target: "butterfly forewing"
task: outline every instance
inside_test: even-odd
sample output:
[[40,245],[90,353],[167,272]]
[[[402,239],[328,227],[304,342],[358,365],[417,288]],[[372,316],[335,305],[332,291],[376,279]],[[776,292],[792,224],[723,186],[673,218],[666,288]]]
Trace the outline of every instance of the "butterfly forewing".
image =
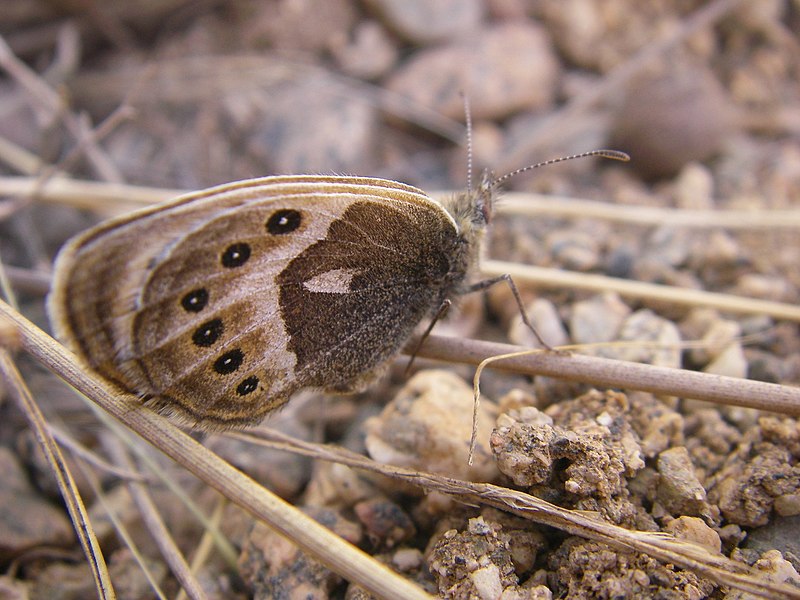
[[[326,236],[297,255],[277,277],[283,321],[290,339],[288,350],[297,358],[296,372],[311,385],[342,389],[396,352],[416,324],[436,302],[450,268],[448,258],[456,241],[456,230],[448,224],[446,213],[413,206],[359,200],[351,205],[330,227]],[[327,272],[340,274],[327,290],[324,283]],[[337,287],[341,281],[347,282],[347,287]]]

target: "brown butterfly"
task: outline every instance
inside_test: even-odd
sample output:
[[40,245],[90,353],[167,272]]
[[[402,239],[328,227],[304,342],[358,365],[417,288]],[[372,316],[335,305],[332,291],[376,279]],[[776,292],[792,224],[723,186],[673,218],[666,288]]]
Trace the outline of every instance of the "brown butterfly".
[[[276,176],[237,182],[182,196],[172,201],[105,222],[70,241],[59,254],[48,309],[56,335],[70,346],[91,368],[156,409],[203,428],[224,428],[256,423],[304,387],[334,392],[353,392],[363,389],[401,349],[419,322],[464,293],[486,287],[490,282],[469,283],[469,275],[475,271],[481,242],[492,215],[495,188],[503,179],[485,178],[481,186],[440,203],[413,186],[382,179],[334,176]],[[625,160],[623,153],[596,151],[584,155],[600,155]]]

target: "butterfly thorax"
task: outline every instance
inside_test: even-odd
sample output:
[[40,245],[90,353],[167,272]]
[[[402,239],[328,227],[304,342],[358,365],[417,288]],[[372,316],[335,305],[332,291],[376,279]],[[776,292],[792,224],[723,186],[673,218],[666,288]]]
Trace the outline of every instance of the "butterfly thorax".
[[459,295],[465,291],[468,275],[477,271],[484,236],[492,215],[493,193],[490,174],[486,171],[477,190],[469,190],[446,199],[443,204],[455,221],[459,231],[458,244],[451,254],[451,267],[449,275],[450,280],[445,287],[443,298],[453,300],[452,295]]

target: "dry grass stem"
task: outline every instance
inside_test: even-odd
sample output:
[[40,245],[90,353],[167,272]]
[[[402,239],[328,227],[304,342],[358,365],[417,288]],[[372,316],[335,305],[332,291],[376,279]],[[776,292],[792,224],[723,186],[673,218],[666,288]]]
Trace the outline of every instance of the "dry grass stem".
[[518,285],[529,285],[548,288],[575,289],[598,292],[615,292],[622,296],[642,300],[649,300],[685,306],[702,306],[742,314],[766,314],[774,318],[795,321],[800,321],[800,306],[791,304],[725,294],[629,280],[609,277],[601,275],[575,272],[492,260],[486,260],[481,265],[481,270],[487,277],[509,273]]
[[[227,501],[224,497],[219,497],[219,499],[213,513],[210,518],[211,528],[205,528],[202,537],[197,545],[191,558],[190,567],[192,573],[198,573],[211,555],[214,548],[214,535],[210,529],[218,530],[222,519]],[[186,593],[182,588],[176,597],[176,600],[185,600]]]
[[[498,212],[534,218],[544,216],[579,219],[594,219],[612,222],[655,227],[721,228],[731,230],[788,229],[800,229],[800,210],[791,209],[749,210],[698,210],[614,204],[610,202],[594,201],[562,196],[547,195],[525,192],[503,192],[498,205]],[[433,197],[441,197],[449,192],[439,192]]]
[[[146,486],[140,483],[128,481],[127,486],[129,491],[147,528],[169,567],[183,588],[192,600],[204,600],[206,596],[200,583],[195,576],[174,540],[162,518]],[[136,468],[126,449],[117,437],[110,435],[104,435],[103,443],[112,458],[123,467],[132,470]]]
[[[46,421],[32,396],[7,349],[0,347],[0,375],[6,383],[11,396],[15,399],[21,411],[28,421],[30,427],[54,475],[94,578],[99,597],[105,599],[116,598],[104,557],[73,477],[56,442],[49,433]],[[4,302],[0,301],[0,310],[16,312]],[[20,331],[23,338],[25,333]]]
[[[488,358],[513,353],[523,354],[491,364],[496,369],[531,375],[542,375],[591,384],[599,388],[606,387],[646,391],[658,395],[690,398],[723,404],[747,407],[794,416],[800,416],[800,388],[704,373],[574,354],[537,351],[532,353],[521,347],[482,341],[432,335],[428,337],[417,354],[421,358],[477,365]],[[414,348],[414,340],[406,348]]]
[[84,121],[66,110],[63,98],[42,78],[14,55],[2,36],[0,36],[0,67],[4,70],[25,90],[32,102],[36,106],[53,122],[62,120],[69,131],[83,148],[86,157],[96,173],[103,179],[114,181],[121,181],[121,177],[115,164],[95,142],[90,135],[91,128]]
[[160,600],[164,600],[165,596],[142,553],[134,540],[130,530],[120,518],[115,509],[109,502],[105,492],[94,470],[88,468],[87,463],[79,458],[76,463],[92,489],[100,505],[103,509],[105,518],[107,518],[122,543],[131,553],[148,582],[155,596]]
[[79,458],[87,464],[92,466],[96,470],[102,472],[125,481],[129,481],[141,483],[148,482],[148,479],[136,471],[125,469],[113,464],[110,464],[98,455],[81,444],[65,431],[49,423],[48,428],[50,433],[60,446],[67,450],[74,456]]
[[3,136],[0,136],[0,161],[14,170],[25,175],[33,175],[41,169],[43,164],[40,158],[23,147],[15,143]]
[[81,366],[74,355],[47,335],[5,303],[0,301],[0,318],[9,321],[19,329],[24,349],[67,382],[196,476],[241,507],[277,530],[338,574],[385,598],[400,600],[431,597],[413,583],[398,575],[359,549],[353,546],[288,503],[274,495],[173,425],[165,418],[141,406],[135,397],[123,393]]
[[211,538],[217,551],[230,568],[234,569],[237,563],[237,550],[222,533],[212,520],[207,517],[194,499],[155,461],[146,448],[139,444],[135,438],[117,422],[113,420],[106,414],[98,410],[100,419],[119,441],[123,441],[131,452],[135,454],[140,465],[145,468],[157,478],[163,486],[171,492],[177,502],[184,506],[201,525],[206,535]]

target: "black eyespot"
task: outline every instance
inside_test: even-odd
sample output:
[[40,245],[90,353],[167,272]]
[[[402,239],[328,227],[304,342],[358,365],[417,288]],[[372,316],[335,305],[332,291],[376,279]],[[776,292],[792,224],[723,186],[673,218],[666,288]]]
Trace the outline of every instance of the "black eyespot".
[[236,389],[237,394],[241,396],[247,395],[253,392],[258,388],[259,382],[258,378],[256,376],[252,376],[247,378],[240,382]]
[[214,344],[222,334],[224,330],[222,320],[217,318],[206,322],[196,329],[192,336],[192,340],[195,345],[202,347],[208,347]]
[[200,312],[207,304],[209,297],[208,291],[204,288],[199,288],[188,293],[182,298],[181,303],[182,307],[188,312]]
[[221,262],[224,267],[229,268],[233,268],[241,266],[249,259],[251,252],[250,246],[245,243],[235,243],[226,248],[221,257]]
[[244,359],[244,355],[240,349],[234,349],[220,356],[214,363],[213,367],[216,372],[222,375],[233,373],[240,367]]
[[275,212],[271,215],[266,224],[266,228],[269,233],[276,235],[280,235],[289,233],[295,230],[300,226],[302,218],[299,211],[291,209],[283,209]]

